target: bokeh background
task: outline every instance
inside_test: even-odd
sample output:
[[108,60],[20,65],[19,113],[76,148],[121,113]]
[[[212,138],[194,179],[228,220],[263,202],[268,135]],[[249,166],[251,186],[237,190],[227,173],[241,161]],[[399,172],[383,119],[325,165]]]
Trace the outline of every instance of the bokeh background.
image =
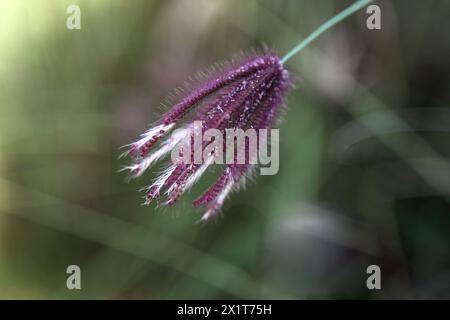
[[[0,211],[0,298],[78,299],[259,298],[324,298],[405,299],[450,298],[450,109],[450,82],[449,1],[375,1],[381,8],[382,30],[367,30],[364,9],[326,33],[286,65],[296,77],[296,88],[288,99],[288,110],[280,127],[280,170],[277,175],[260,177],[245,190],[233,195],[226,203],[221,217],[210,224],[195,224],[201,213],[189,207],[190,195],[175,208],[167,210],[141,206],[141,195],[137,190],[149,182],[153,173],[127,184],[117,170],[125,162],[118,159],[119,147],[135,139],[161,112],[160,104],[170,91],[199,70],[264,44],[283,54],[330,17],[353,1],[190,0],[184,1],[98,0],[94,1],[14,0],[0,2]],[[82,271],[82,291],[66,289],[67,265],[78,264]],[[372,264],[380,265],[382,290],[369,291],[366,287],[366,268]],[[81,30],[66,29],[67,8],[72,3],[81,7]],[[206,177],[194,194],[213,181]]]

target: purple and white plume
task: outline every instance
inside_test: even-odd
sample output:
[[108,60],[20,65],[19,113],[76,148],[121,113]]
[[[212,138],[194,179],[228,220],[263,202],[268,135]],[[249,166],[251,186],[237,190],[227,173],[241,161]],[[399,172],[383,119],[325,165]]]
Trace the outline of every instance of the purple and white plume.
[[[128,145],[128,149],[124,155],[132,156],[136,162],[123,168],[129,170],[132,177],[138,177],[154,163],[169,154],[184,141],[194,135],[193,121],[201,121],[203,130],[218,129],[225,136],[226,129],[237,128],[244,130],[251,129],[270,129],[274,125],[291,84],[290,77],[277,55],[270,53],[263,53],[254,55],[223,70],[218,74],[186,94],[162,116],[154,126],[141,135],[140,139]],[[169,161],[165,170],[146,188],[146,204],[159,197],[164,197],[166,205],[173,205],[186,190],[194,184],[213,163],[214,154],[200,164],[194,162],[188,163]],[[199,197],[193,201],[193,206],[201,206],[206,208],[201,220],[206,220],[217,215],[230,192],[242,183],[256,165],[247,162],[242,164],[235,163],[227,165],[217,181]],[[184,128],[183,132],[178,130],[173,134],[167,134],[176,128]],[[248,146],[244,144],[244,149],[236,152],[248,152]],[[208,145],[204,143],[196,148],[204,148]]]

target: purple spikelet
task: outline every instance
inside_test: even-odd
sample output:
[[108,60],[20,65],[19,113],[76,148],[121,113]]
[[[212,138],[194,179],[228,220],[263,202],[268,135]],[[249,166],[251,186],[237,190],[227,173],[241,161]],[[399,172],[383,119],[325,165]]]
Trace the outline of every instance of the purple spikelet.
[[[283,66],[278,56],[271,53],[264,53],[252,56],[239,64],[235,64],[182,97],[175,105],[164,114],[154,127],[146,131],[139,140],[129,145],[129,149],[123,154],[134,156],[136,162],[124,168],[131,171],[131,177],[138,177],[152,164],[169,153],[193,134],[192,121],[201,121],[203,130],[218,129],[224,136],[227,129],[234,128],[245,130],[250,128],[258,130],[271,128],[279,114],[279,110],[290,87],[289,73]],[[167,206],[174,204],[187,189],[195,183],[212,163],[213,155],[202,163],[172,163],[147,187],[146,204],[165,194]],[[223,173],[213,185],[202,195],[192,202],[194,206],[203,206],[206,210],[202,217],[203,220],[216,216],[229,193],[245,179],[255,165],[250,163],[250,158],[257,156],[250,153],[246,163],[240,164],[235,163],[227,165]],[[181,127],[187,129],[182,133],[175,133],[161,141],[164,136],[175,127]],[[235,159],[241,152],[250,152],[247,142],[241,148],[235,151]],[[198,147],[203,149],[208,145],[204,143]],[[186,151],[181,148],[180,156]],[[192,143],[191,154],[195,147]]]

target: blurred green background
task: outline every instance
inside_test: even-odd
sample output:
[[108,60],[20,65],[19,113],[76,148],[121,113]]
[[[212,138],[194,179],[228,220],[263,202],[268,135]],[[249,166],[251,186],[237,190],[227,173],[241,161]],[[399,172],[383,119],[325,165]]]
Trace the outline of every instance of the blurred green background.
[[[332,15],[349,5],[353,1],[190,0],[186,1],[52,0],[9,1],[0,2],[0,251],[0,298],[78,299],[255,298],[450,298],[450,112],[449,107],[450,80],[449,1],[375,1],[381,8],[382,30],[367,30],[364,9],[326,33],[286,65],[296,77],[296,88],[289,97],[287,112],[280,127],[280,170],[277,175],[260,177],[244,191],[234,194],[226,203],[221,218],[206,225],[194,224],[202,213],[191,208],[188,200],[213,181],[207,178],[175,208],[167,210],[141,206],[141,194],[137,191],[151,180],[152,173],[128,184],[117,170],[125,161],[117,159],[120,147],[136,138],[161,112],[160,104],[169,92],[194,73],[264,43],[282,55]],[[82,290],[66,289],[66,266],[74,264],[81,266]],[[366,268],[372,264],[380,265],[382,290],[369,291],[366,287]],[[66,29],[67,8],[72,3],[81,7],[81,30]]]

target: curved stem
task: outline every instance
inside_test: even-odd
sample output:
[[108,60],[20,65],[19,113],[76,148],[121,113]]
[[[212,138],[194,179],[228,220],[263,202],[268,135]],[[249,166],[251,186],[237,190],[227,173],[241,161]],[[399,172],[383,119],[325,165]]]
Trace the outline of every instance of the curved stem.
[[324,23],[296,46],[291,50],[281,59],[281,63],[284,63],[296,54],[300,52],[306,46],[313,41],[323,33],[350,15],[357,11],[371,2],[373,0],[358,0],[353,4],[330,19]]

